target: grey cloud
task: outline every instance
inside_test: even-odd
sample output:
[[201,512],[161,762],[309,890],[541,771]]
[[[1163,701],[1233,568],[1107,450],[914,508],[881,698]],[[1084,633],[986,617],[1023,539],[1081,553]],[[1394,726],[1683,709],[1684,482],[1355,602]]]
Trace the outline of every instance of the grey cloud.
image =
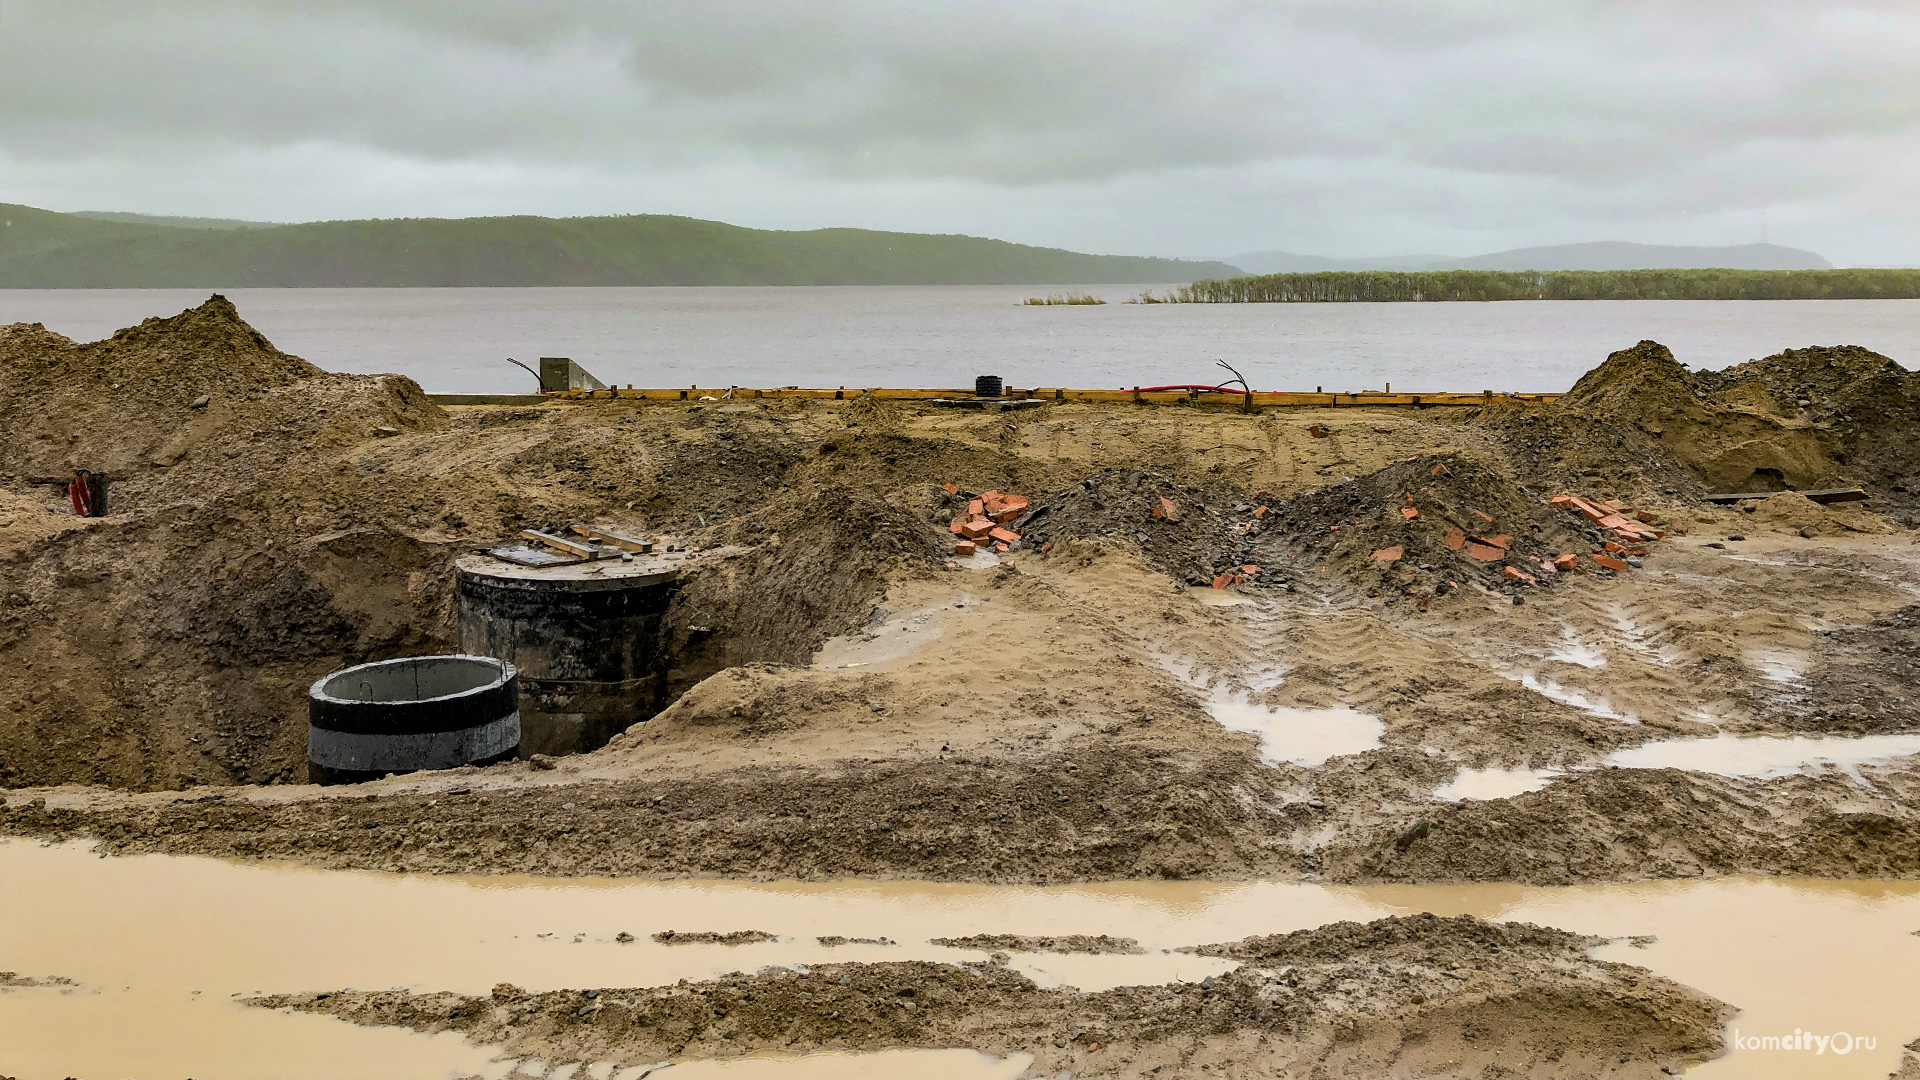
[[[1901,4],[1758,0],[1745,4],[1446,2],[1163,3],[907,5],[841,0],[808,3],[579,0],[571,5],[403,0],[137,2],[10,0],[0,8],[0,181],[119,159],[131,175],[189,174],[193,160],[396,162],[394,176],[438,169],[443,190],[503,202],[556,182],[573,186],[526,210],[662,208],[618,203],[624,191],[715,216],[733,182],[778,185],[827,205],[886,207],[927,198],[911,227],[943,230],[979,197],[1058,224],[1017,238],[1056,242],[1083,226],[1108,250],[1174,243],[1168,221],[1199,221],[1188,254],[1231,239],[1249,218],[1354,246],[1587,239],[1601,223],[1644,234],[1781,205],[1844,236],[1871,216],[1912,212],[1882,205],[1886,169],[1909,170],[1920,115],[1920,10]],[[1112,210],[1095,226],[1081,205],[1064,214],[1067,199],[1103,201]],[[390,212],[437,213],[468,196],[449,193],[440,205],[393,207]],[[1250,238],[1249,247],[1295,242],[1277,233]]]

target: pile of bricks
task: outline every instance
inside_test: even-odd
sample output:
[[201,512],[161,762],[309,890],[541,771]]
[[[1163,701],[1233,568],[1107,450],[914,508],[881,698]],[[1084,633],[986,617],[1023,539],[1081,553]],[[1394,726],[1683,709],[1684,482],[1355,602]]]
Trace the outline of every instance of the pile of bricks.
[[[1647,544],[1666,538],[1667,534],[1653,527],[1655,519],[1647,512],[1635,512],[1619,501],[1596,501],[1573,495],[1554,495],[1548,500],[1554,507],[1579,514],[1610,535],[1604,542],[1604,550],[1590,556],[1596,567],[1623,572],[1630,567],[1629,556],[1636,559],[1650,554]],[[1581,564],[1577,553],[1563,553],[1551,561],[1552,569],[1559,572],[1575,570]]]
[[[953,552],[956,556],[972,556],[981,546],[990,545],[995,552],[1003,554],[1018,549],[1022,535],[1010,526],[1028,512],[1029,501],[1025,496],[1003,494],[997,491],[988,491],[970,500],[965,511],[955,514],[948,528],[955,537]],[[960,492],[956,485],[949,483],[943,486],[951,496]]]

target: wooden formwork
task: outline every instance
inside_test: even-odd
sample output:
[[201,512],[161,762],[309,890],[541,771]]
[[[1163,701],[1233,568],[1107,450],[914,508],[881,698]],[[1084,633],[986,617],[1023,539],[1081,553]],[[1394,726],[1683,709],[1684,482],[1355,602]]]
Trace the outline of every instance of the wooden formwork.
[[[1544,403],[1563,396],[1557,393],[1429,393],[1357,392],[1353,393],[1283,392],[1225,393],[1053,388],[1007,389],[999,399],[983,399],[988,402],[1037,401],[1175,405],[1191,404],[1212,408],[1254,410],[1269,408],[1411,408],[1476,406],[1503,400]],[[820,388],[699,388],[628,388],[571,390],[536,396],[514,396],[513,402],[619,400],[663,402],[722,400],[811,399],[846,400],[866,396],[881,400],[980,403],[971,389],[921,389],[861,387]],[[428,395],[447,404],[482,404],[483,395]]]

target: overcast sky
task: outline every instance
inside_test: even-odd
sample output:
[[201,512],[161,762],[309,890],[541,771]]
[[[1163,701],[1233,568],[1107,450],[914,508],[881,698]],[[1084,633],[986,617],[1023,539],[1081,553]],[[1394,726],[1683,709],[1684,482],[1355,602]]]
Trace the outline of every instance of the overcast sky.
[[676,213],[771,228],[847,226],[983,235],[1089,251],[1195,256],[1271,248],[1343,256],[1430,252],[1465,255],[1524,245],[1606,239],[1701,245],[1772,241],[1815,249],[1840,264],[1920,264],[1920,3],[1454,0],[1300,3],[1040,2],[904,5],[841,0],[583,0],[538,4],[508,0],[211,0],[137,3],[108,0],[0,0],[0,200],[63,210],[104,209],[271,220],[496,214]]

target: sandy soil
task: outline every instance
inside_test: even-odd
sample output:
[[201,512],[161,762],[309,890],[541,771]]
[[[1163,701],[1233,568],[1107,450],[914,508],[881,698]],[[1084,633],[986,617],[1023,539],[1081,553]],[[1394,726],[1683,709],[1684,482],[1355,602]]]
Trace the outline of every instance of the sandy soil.
[[[10,400],[41,418],[0,443],[9,468],[0,636],[0,826],[17,833],[98,836],[112,849],[268,855],[342,866],[438,871],[919,877],[1039,882],[1134,876],[1563,881],[1760,871],[1904,876],[1920,872],[1920,764],[1913,759],[1760,778],[1602,767],[1609,754],[1650,741],[1726,734],[1889,734],[1920,729],[1920,551],[1913,532],[1867,508],[1822,507],[1789,493],[1735,510],[1698,502],[1698,457],[1729,409],[1683,385],[1703,428],[1643,429],[1689,374],[1645,346],[1612,357],[1559,412],[1499,404],[1478,416],[1314,410],[1262,414],[1074,405],[990,416],[858,402],[439,410],[396,379],[318,375],[259,341],[222,300],[94,346],[65,346],[36,330],[0,333]],[[668,620],[675,703],[603,750],[538,770],[521,763],[335,789],[203,785],[289,779],[301,771],[304,686],[344,663],[451,646],[449,560],[520,525],[584,519],[663,533],[694,550],[694,569]],[[101,422],[102,401],[60,389],[103,366],[122,387],[141,385],[136,362],[177,365],[188,346],[220,356],[214,405],[174,404],[192,444],[153,420],[155,389],[127,407],[146,418],[100,446],[119,466],[111,518],[61,516],[58,487],[34,485],[66,400],[83,440]],[[1575,491],[1625,499],[1667,535],[1631,572],[1547,574],[1538,559],[1601,540],[1516,455],[1543,453],[1529,418],[1565,431],[1560,467],[1640,459]],[[1214,721],[1223,699],[1256,709],[1349,709],[1381,720],[1379,743],[1308,765],[1263,762],[1260,740]],[[946,518],[985,488],[1027,493],[1036,506],[1029,548],[985,569],[945,570]],[[1545,789],[1498,800],[1449,802],[1432,794],[1462,769],[1563,769]],[[1823,430],[1741,407],[1739,425],[1775,424],[1809,470]],[[1463,531],[1513,536],[1507,558],[1484,564],[1441,542]],[[1243,564],[1261,568],[1229,591],[1188,587]],[[1850,478],[1834,455],[1812,484]]]
[[1202,948],[1201,953],[1238,959],[1242,966],[1201,983],[1127,987],[1096,993],[1039,988],[1024,976],[992,964],[877,963],[781,969],[666,987],[527,993],[504,983],[484,998],[393,991],[292,995],[254,999],[254,1005],[331,1014],[358,1023],[461,1032],[471,1040],[546,1061],[650,1063],[673,1057],[731,1056],[755,1051],[969,1046],[991,1054],[1034,1054],[1031,1075],[1130,1077],[1160,1075],[1369,1077],[1383,1075],[1659,1076],[1723,1051],[1719,1030],[1732,1009],[1631,966],[1591,960],[1584,939],[1548,928],[1428,916],[1350,923]]

